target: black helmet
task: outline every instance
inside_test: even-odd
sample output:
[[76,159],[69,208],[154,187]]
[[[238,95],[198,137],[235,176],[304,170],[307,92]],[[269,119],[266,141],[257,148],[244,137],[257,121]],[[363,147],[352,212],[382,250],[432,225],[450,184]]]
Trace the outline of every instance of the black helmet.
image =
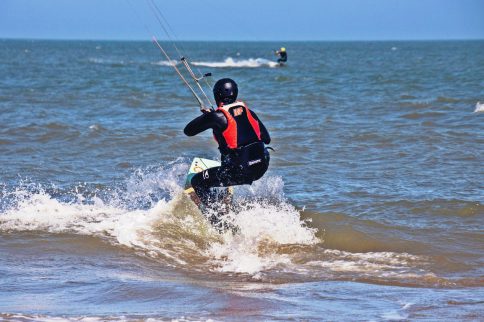
[[236,83],[232,79],[228,78],[225,78],[218,80],[214,86],[213,90],[214,98],[218,107],[221,103],[225,104],[229,104],[234,103],[237,97],[238,93],[238,87]]

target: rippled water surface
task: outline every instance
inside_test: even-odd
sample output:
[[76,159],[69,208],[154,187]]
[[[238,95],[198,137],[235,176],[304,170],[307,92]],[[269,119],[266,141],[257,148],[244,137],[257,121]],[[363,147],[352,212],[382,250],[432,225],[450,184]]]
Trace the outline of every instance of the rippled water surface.
[[152,318],[156,320],[405,320],[410,319],[479,320],[484,314],[484,113],[484,41],[421,42],[301,42],[284,44],[290,56],[287,66],[279,68],[271,51],[282,44],[261,42],[184,42],[179,45],[198,70],[213,73],[215,79],[229,76],[239,82],[239,97],[257,112],[273,136],[271,167],[265,177],[251,186],[236,187],[234,206],[228,217],[239,227],[238,233],[217,234],[182,193],[184,177],[192,157],[218,158],[218,152],[209,132],[190,138],[183,135],[183,126],[198,114],[196,103],[166,61],[150,42],[52,41],[0,41],[0,320],[135,320]]

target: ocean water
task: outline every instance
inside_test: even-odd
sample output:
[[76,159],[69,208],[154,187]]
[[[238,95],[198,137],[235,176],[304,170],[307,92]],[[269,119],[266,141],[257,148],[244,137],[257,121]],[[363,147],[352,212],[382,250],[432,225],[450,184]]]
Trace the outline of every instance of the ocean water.
[[[209,132],[190,138],[183,135],[183,126],[199,113],[195,101],[155,46],[149,42],[0,40],[0,320],[40,321],[155,320],[201,321],[346,320],[481,320],[484,315],[484,162],[484,41],[411,42],[182,42],[178,45],[199,71],[213,73],[213,80],[229,76],[239,82],[239,97],[258,113],[273,137],[270,172],[251,186],[235,187],[235,206],[228,216],[239,228],[237,233],[218,234],[182,194],[185,174],[193,156],[218,159],[218,152]],[[287,48],[289,59],[286,67],[277,67],[273,50],[283,45]],[[163,43],[175,59],[170,43]]]

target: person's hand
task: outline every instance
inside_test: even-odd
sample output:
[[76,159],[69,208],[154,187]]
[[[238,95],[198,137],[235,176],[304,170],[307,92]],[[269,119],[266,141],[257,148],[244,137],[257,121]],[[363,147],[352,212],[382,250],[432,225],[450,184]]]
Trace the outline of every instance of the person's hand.
[[203,114],[206,114],[212,112],[212,109],[211,108],[206,106],[202,106],[201,109],[200,109]]

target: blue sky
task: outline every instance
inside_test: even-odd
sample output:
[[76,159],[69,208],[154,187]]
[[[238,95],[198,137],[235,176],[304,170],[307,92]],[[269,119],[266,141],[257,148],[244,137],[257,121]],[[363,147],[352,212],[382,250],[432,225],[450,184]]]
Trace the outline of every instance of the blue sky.
[[[367,40],[446,39],[484,39],[484,0],[298,0],[246,0],[234,1],[212,0],[155,0],[180,40]],[[0,0],[0,38],[84,39],[149,39],[154,30],[163,35],[146,0]]]

